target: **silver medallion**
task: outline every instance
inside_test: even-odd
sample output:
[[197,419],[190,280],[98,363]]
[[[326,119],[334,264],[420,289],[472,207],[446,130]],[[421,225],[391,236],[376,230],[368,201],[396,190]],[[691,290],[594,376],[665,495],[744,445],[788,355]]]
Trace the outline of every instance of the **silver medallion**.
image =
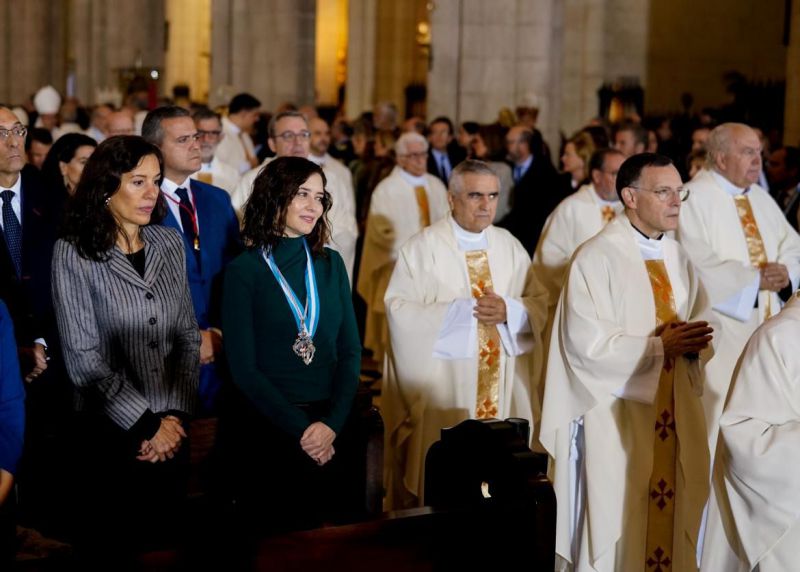
[[315,352],[315,347],[312,339],[308,332],[304,329],[297,333],[298,335],[292,347],[295,354],[302,359],[305,365],[309,365],[313,360]]

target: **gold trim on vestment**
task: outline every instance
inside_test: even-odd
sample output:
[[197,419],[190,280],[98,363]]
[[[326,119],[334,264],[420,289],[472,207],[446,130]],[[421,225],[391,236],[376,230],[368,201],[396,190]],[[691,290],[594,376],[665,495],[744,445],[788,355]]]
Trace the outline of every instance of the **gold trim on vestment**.
[[420,226],[424,228],[431,225],[429,204],[425,186],[416,186],[414,189],[417,203],[419,208],[420,216]]
[[[678,446],[675,421],[674,380],[674,361],[665,357],[654,404],[656,413],[652,471],[649,483],[649,493],[646,550],[644,570],[648,572],[667,572],[672,570],[675,502],[676,502],[676,466]],[[656,312],[656,328],[667,327],[678,320],[673,292],[667,271],[663,260],[647,260],[645,263],[653,292]]]
[[[763,266],[767,264],[768,259],[761,234],[754,216],[748,196],[744,194],[734,196],[736,208],[745,237],[750,261],[753,267],[760,270]],[[768,303],[764,313],[767,319],[772,314],[768,298]]]
[[[477,325],[478,341],[478,377],[476,403],[476,419],[496,418],[498,413],[500,374],[500,357],[501,345],[499,333],[496,326],[485,324],[479,321]],[[487,252],[483,250],[465,252],[472,296],[477,299],[483,296],[487,288],[493,287]]]

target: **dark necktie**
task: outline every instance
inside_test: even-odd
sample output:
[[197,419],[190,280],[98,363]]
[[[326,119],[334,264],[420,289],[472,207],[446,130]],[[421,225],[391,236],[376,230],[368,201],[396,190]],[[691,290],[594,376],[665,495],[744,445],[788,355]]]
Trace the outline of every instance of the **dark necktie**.
[[448,175],[446,161],[447,159],[445,155],[440,155],[440,169],[441,177],[444,182],[448,182]]
[[515,184],[519,182],[522,176],[522,166],[518,165],[515,165],[513,171],[513,176],[514,182]]
[[13,190],[5,190],[0,193],[3,203],[2,209],[3,229],[8,250],[11,256],[18,278],[22,275],[21,269],[22,255],[22,232],[20,223],[12,207],[12,200],[15,194]]
[[195,214],[194,207],[189,199],[188,193],[185,188],[179,188],[175,191],[180,200],[180,216],[184,234],[195,251],[199,250],[199,242],[196,230],[195,221]]

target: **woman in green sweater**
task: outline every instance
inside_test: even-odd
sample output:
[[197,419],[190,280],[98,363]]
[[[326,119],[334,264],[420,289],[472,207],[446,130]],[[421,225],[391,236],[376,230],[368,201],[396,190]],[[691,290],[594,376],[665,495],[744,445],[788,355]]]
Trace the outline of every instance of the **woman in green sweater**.
[[346,270],[339,253],[324,246],[330,235],[325,215],[330,207],[330,196],[325,190],[326,179],[319,166],[303,158],[283,157],[270,162],[255,179],[252,195],[245,206],[242,235],[249,248],[228,266],[225,277],[223,301],[224,342],[233,382],[233,394],[220,415],[220,446],[224,448],[230,485],[247,519],[255,514],[266,532],[318,526],[327,518],[336,500],[336,492],[330,488],[342,477],[337,459],[347,441],[342,435],[359,382],[360,346]]

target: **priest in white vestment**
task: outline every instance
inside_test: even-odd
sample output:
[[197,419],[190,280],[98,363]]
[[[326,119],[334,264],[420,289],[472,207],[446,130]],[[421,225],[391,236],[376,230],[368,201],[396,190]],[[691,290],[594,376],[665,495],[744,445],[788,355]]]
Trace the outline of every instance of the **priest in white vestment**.
[[426,227],[442,219],[448,211],[447,191],[438,177],[427,173],[428,142],[423,136],[415,132],[401,134],[395,144],[397,165],[388,176],[379,183],[372,194],[367,220],[356,290],[364,300],[367,307],[364,341],[364,347],[372,351],[375,360],[381,364],[388,342],[384,305],[384,296],[399,250],[409,238]]
[[771,196],[756,183],[761,172],[761,143],[755,132],[744,124],[726,123],[713,129],[706,143],[708,154],[708,169],[702,171],[687,185],[692,195],[682,211],[676,238],[689,254],[707,291],[719,328],[717,332],[716,358],[709,364],[703,400],[709,437],[709,449],[713,454],[716,448],[719,421],[735,365],[747,341],[757,327],[769,317],[778,313],[782,304],[798,286],[800,278],[800,237],[790,225]]
[[623,205],[616,192],[616,176],[625,157],[621,152],[615,149],[600,149],[593,154],[589,164],[591,183],[583,186],[576,192],[566,197],[548,218],[533,257],[533,270],[537,279],[547,291],[547,306],[548,320],[543,336],[546,344],[562,285],[571,257],[581,244],[599,232],[608,223],[623,211]]
[[[331,231],[330,246],[342,256],[351,284],[352,282],[356,240],[358,236],[358,229],[355,217],[355,206],[351,191],[346,188],[343,181],[337,177],[335,173],[329,170],[324,170],[326,177],[326,190],[331,196],[332,205],[327,215]],[[276,157],[291,156],[309,158],[310,148],[310,134],[305,116],[298,111],[288,111],[279,113],[271,118],[268,128],[269,133],[268,144],[271,150],[276,153]],[[259,166],[246,172],[241,178],[231,198],[234,209],[240,217],[245,203],[252,193],[253,183],[258,174],[273,158],[267,158]]]
[[424,504],[424,463],[429,446],[439,439],[441,430],[468,419],[521,417],[529,421],[533,429],[538,423],[540,408],[532,382],[536,361],[538,321],[544,317],[533,314],[537,289],[529,272],[530,260],[523,246],[506,230],[492,226],[499,190],[499,179],[485,163],[465,160],[452,171],[448,196],[452,214],[424,229],[402,246],[385,298],[391,343],[380,403],[385,425],[385,453],[386,509],[400,509]]
[[714,473],[714,484],[701,568],[704,572],[729,571],[787,572],[800,569],[798,554],[800,550],[800,353],[798,343],[800,339],[800,298],[795,294],[778,315],[761,326],[750,339],[734,373],[729,396],[720,420],[720,436]]
[[629,157],[620,168],[616,185],[626,211],[580,247],[571,262],[558,305],[547,365],[540,440],[552,457],[551,471],[557,498],[557,552],[559,569],[603,572],[646,570],[685,572],[696,569],[696,542],[709,486],[709,459],[701,400],[704,362],[710,357],[711,328],[701,317],[707,313],[706,297],[694,270],[681,246],[664,234],[676,228],[683,198],[687,198],[679,174],[668,158],[647,153]]

